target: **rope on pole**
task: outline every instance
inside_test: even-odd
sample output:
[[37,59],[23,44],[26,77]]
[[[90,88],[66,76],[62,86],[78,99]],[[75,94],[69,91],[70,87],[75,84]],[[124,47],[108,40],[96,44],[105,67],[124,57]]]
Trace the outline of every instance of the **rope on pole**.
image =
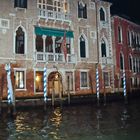
[[47,68],[44,67],[44,101],[46,104],[47,100]]

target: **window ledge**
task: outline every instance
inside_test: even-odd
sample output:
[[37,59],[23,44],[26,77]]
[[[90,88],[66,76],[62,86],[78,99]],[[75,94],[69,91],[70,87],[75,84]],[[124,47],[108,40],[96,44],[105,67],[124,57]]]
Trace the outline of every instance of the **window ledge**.
[[87,18],[78,18],[78,21],[84,20],[87,21]]
[[91,88],[89,87],[80,87],[81,91],[82,90],[86,89],[84,90],[89,89]]
[[17,7],[15,7],[16,11],[24,11],[26,13],[27,8]]
[[27,91],[27,89],[15,89],[15,91]]

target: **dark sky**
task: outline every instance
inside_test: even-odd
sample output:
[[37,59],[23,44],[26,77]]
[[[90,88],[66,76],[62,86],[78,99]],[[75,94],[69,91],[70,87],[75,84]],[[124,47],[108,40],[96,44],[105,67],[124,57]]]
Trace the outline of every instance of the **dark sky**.
[[128,17],[133,21],[140,24],[140,3],[139,5],[140,1],[140,0],[105,0],[111,2],[112,4],[111,8],[111,12],[112,14],[116,14],[123,15]]

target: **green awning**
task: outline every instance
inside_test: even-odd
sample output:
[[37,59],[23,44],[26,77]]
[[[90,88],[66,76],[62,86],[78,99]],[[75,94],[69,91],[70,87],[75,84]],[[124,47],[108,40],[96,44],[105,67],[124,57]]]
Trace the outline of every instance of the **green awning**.
[[64,36],[64,32],[66,32],[66,37],[73,38],[74,36],[73,35],[73,31],[64,30],[51,28],[43,27],[35,27],[35,34],[37,35],[41,35],[54,36],[59,37],[57,36],[62,37]]

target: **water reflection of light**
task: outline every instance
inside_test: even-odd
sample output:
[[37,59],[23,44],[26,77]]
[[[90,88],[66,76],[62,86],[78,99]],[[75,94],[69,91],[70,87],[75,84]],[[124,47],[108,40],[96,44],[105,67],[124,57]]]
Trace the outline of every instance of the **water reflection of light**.
[[29,124],[25,124],[25,118],[26,114],[23,115],[22,113],[20,114],[16,117],[15,123],[16,125],[16,130],[17,132],[21,132],[25,130],[30,130],[29,126],[27,125]]
[[61,122],[62,122],[62,118],[61,109],[60,108],[56,108],[53,113],[52,117],[50,119],[53,130],[52,128],[53,131],[50,131],[49,134],[52,138],[53,136],[53,139],[60,139],[59,131]]
[[54,111],[53,118],[52,116],[51,120],[53,123],[53,125],[56,125],[54,126],[59,127],[61,123],[62,119],[62,115],[60,109],[61,108],[56,108]]
[[102,134],[100,128],[100,119],[102,119],[102,113],[100,109],[98,109],[96,113],[97,123],[97,127],[96,125],[97,131],[97,139],[102,139]]
[[128,111],[126,107],[124,107],[122,112],[121,117],[122,124],[121,128],[126,128],[127,127],[129,123],[128,124],[128,120],[130,116],[128,113]]

